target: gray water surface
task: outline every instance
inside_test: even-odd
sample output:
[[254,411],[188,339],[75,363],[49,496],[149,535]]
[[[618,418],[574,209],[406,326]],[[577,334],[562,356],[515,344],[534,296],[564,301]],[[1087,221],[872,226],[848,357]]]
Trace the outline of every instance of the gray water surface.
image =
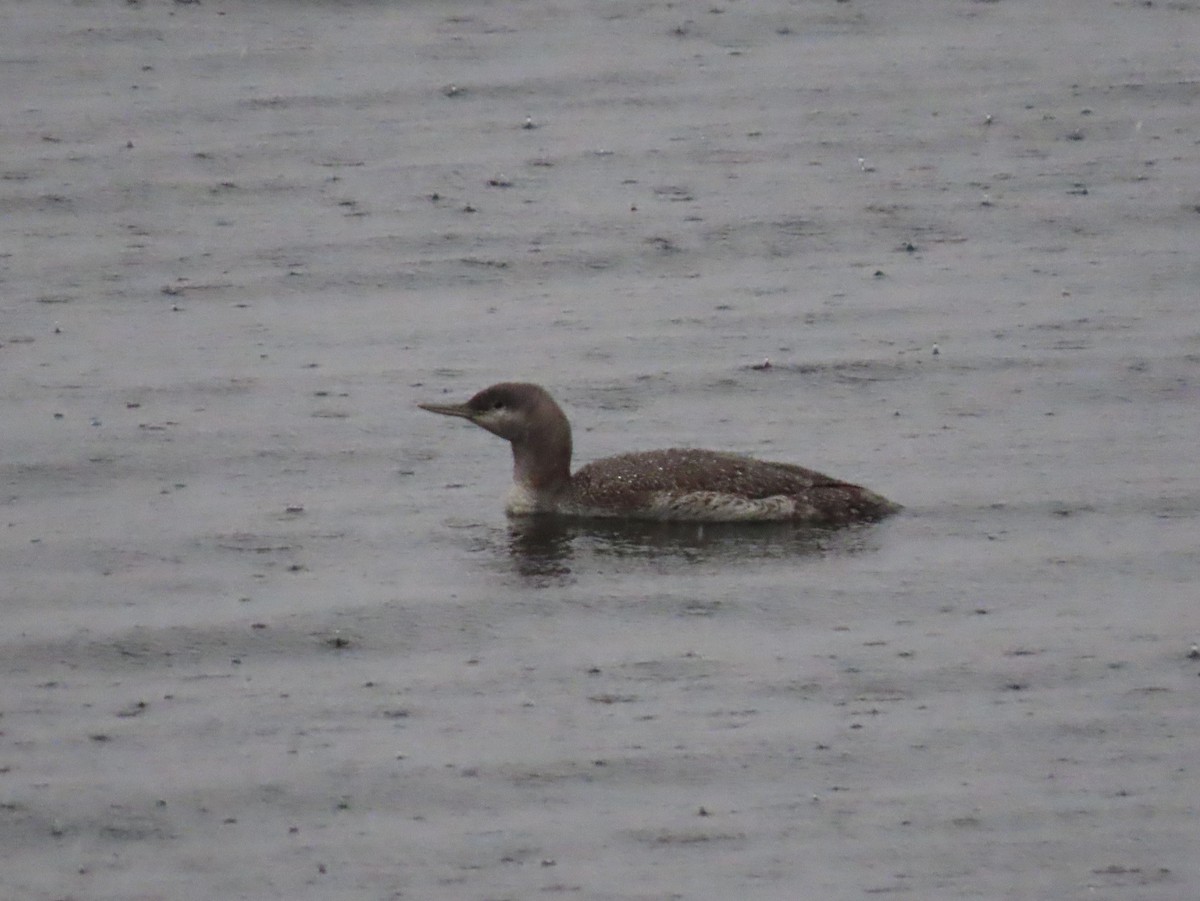
[[[203,3],[15,4],[0,11],[0,68],[7,100],[0,179],[1,420],[0,895],[6,898],[853,899],[884,893],[930,898],[1176,899],[1195,896],[1200,582],[1200,333],[1195,65],[1200,19],[1188,4],[894,2],[721,4]],[[907,508],[882,524],[824,534],[791,529],[509,523],[501,512],[511,464],[503,441],[417,409],[510,378],[544,383],[572,416],[578,464],[619,451],[695,445],[797,463],[873,488]]]

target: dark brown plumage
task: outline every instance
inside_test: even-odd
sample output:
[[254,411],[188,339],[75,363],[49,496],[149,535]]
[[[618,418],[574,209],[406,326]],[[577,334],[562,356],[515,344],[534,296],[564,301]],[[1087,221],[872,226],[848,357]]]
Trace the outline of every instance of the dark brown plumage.
[[465,418],[511,442],[514,459],[514,490],[507,507],[511,515],[550,513],[565,515],[689,521],[795,521],[818,525],[837,525],[878,519],[900,510],[900,506],[869,490],[793,464],[769,462],[738,455],[704,450],[672,449],[622,454],[595,461],[570,474],[572,443],[569,422],[553,398],[539,386],[527,383],[500,383],[478,393],[463,405],[420,404],[423,410]]

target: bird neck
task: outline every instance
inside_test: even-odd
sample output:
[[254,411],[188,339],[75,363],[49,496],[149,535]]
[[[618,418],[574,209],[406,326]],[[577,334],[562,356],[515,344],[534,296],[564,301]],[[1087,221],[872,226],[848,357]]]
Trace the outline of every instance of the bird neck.
[[569,423],[565,415],[551,399],[549,407],[541,409],[528,430],[512,441],[514,465],[514,482],[539,494],[554,494],[566,488],[570,482],[570,467],[572,452],[572,437]]

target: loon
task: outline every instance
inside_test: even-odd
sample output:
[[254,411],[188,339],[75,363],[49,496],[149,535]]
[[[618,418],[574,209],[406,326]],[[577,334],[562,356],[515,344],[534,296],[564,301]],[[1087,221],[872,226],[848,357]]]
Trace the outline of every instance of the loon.
[[572,436],[568,417],[545,389],[532,383],[506,382],[487,387],[462,404],[419,403],[418,407],[437,414],[463,418],[511,443],[514,461],[514,485],[505,508],[509,516],[552,514],[571,517],[684,522],[791,522],[817,526],[837,526],[878,520],[901,510],[901,506],[867,489],[792,464],[769,462],[730,453],[680,448],[621,454],[597,460],[571,474]]

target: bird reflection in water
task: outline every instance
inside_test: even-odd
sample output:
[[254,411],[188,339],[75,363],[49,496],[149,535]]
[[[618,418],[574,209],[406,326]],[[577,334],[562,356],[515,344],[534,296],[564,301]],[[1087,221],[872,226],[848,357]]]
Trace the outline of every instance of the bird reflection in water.
[[631,560],[666,559],[689,563],[744,563],[749,560],[758,560],[857,554],[870,548],[871,526],[828,529],[804,527],[789,523],[692,523],[635,521],[608,519],[579,520],[553,516],[532,516],[511,518],[508,530],[508,551],[521,576],[555,578],[570,576],[574,562],[588,557]]

